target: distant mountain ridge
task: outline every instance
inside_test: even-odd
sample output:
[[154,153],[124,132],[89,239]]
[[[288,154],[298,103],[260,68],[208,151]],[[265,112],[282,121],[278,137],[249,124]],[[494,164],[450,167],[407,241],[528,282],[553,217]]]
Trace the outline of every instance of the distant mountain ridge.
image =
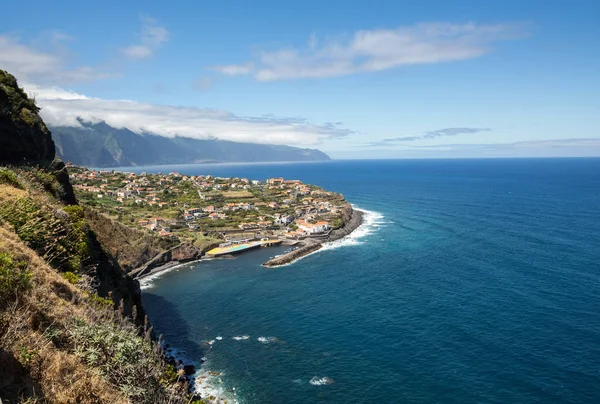
[[210,139],[195,139],[183,137],[169,138],[151,134],[138,134],[126,128],[120,129],[112,127],[104,122],[92,123],[80,121],[81,127],[69,127],[61,126],[49,127],[56,146],[57,152],[62,159],[78,165],[97,167],[105,167],[174,164],[233,162],[315,161],[331,160],[328,155],[316,149],[306,149],[290,146],[244,143]]

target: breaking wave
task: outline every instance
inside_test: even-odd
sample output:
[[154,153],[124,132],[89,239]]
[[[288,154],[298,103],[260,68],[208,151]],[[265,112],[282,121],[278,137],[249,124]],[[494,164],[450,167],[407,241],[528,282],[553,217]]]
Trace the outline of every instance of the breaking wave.
[[332,379],[328,377],[320,377],[314,376],[316,377],[311,378],[309,382],[312,385],[319,386],[323,385],[327,385],[335,383],[336,382]]
[[262,337],[262,336],[257,338],[258,341],[264,344],[268,344],[273,342],[277,342],[278,340],[278,338],[274,337]]
[[378,228],[387,223],[384,216],[380,213],[360,208],[353,206],[354,209],[363,213],[363,223],[355,230],[346,236],[336,241],[324,243],[320,251],[329,250],[349,246],[353,246],[363,244],[362,239],[378,230]]

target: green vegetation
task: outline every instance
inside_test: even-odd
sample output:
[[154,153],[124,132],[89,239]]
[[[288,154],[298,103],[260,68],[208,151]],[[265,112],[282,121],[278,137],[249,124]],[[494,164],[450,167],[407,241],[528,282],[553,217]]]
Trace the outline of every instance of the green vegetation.
[[19,295],[31,287],[30,281],[31,275],[27,268],[27,263],[24,261],[16,260],[10,252],[0,252],[0,310],[11,300],[18,299]]
[[82,216],[80,206],[66,207],[61,211],[54,211],[31,196],[26,196],[13,200],[0,200],[0,219],[13,227],[17,235],[33,249],[37,252],[54,267],[64,271],[79,272],[89,262],[90,254],[90,243],[87,226]]
[[90,297],[90,301],[94,307],[95,307],[99,310],[103,310],[110,309],[114,307],[114,302],[110,299],[101,297],[96,294],[92,294],[88,297]]
[[[193,400],[186,388],[186,378],[174,368],[166,366],[164,354],[148,329],[136,284],[109,254],[99,239],[110,239],[112,226],[101,228],[106,234],[98,237],[90,228],[86,213],[76,202],[64,163],[55,160],[55,148],[49,132],[38,114],[39,109],[18,85],[13,76],[0,69],[0,164],[12,164],[11,168],[0,168],[0,401],[8,403],[72,403],[85,404],[108,403],[115,404],[138,403],[188,403]],[[140,259],[150,259],[154,250],[149,250]],[[121,302],[117,311],[114,302]]]
[[[26,115],[26,119],[33,119],[32,114],[34,113],[38,120],[37,114],[40,110],[36,105],[34,100],[30,99],[27,95],[18,85],[16,78],[2,70],[0,70],[0,89],[6,94],[8,101],[6,105],[1,112],[12,117],[16,118],[22,115]],[[21,112],[24,110],[28,112]]]
[[0,184],[5,184],[20,189],[24,189],[24,185],[21,182],[17,177],[14,171],[10,170],[6,168],[1,168],[0,166]]
[[73,284],[77,284],[81,279],[82,278],[78,275],[72,272],[69,271],[67,272],[62,273],[62,275],[69,283]]
[[97,369],[101,375],[128,397],[140,403],[153,403],[160,402],[165,395],[165,391],[161,382],[165,371],[162,363],[159,358],[159,348],[151,340],[148,332],[145,338],[138,336],[134,329],[124,324],[105,323],[95,324],[88,323],[81,319],[76,319],[70,331],[76,354],[87,364]]

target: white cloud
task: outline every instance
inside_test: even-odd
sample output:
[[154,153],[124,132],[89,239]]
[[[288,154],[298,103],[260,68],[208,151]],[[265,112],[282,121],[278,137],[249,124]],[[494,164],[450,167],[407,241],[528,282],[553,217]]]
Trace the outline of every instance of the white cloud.
[[70,67],[67,63],[66,58],[59,52],[54,52],[44,51],[21,43],[17,37],[6,36],[0,36],[0,67],[10,72],[22,80],[34,80],[43,83],[69,83],[79,81],[90,81],[110,77],[112,74],[90,66],[86,66]]
[[214,82],[213,78],[205,76],[197,79],[192,82],[192,87],[196,90],[200,92],[203,92],[208,90],[213,86]]
[[290,47],[272,51],[262,50],[257,53],[256,60],[234,65],[215,66],[213,69],[225,75],[253,75],[258,81],[270,81],[303,78],[322,78],[339,76],[362,72],[377,71],[409,65],[457,61],[477,57],[489,52],[491,43],[516,37],[523,34],[522,26],[513,24],[482,25],[478,24],[423,23],[412,26],[389,29],[364,30],[355,32],[349,39],[319,39],[315,34],[311,35],[305,48],[301,49]]
[[91,122],[104,121],[115,128],[127,128],[138,133],[147,132],[167,137],[180,136],[201,139],[213,138],[241,142],[306,146],[317,144],[326,139],[341,138],[351,135],[353,131],[344,128],[338,123],[315,124],[300,118],[281,118],[269,116],[253,117],[240,116],[221,110],[146,104],[127,100],[106,100],[93,98],[55,87],[45,87],[26,83],[24,87],[28,93],[35,94],[37,103],[42,108],[41,115],[49,126],[80,126],[78,119]]
[[235,76],[236,75],[246,75],[251,74],[254,70],[254,65],[249,62],[244,64],[238,65],[229,65],[217,66],[213,67],[213,70],[217,71],[222,74],[227,75]]
[[168,30],[162,26],[154,19],[146,16],[141,16],[142,24],[141,31],[139,34],[140,43],[126,47],[121,50],[125,56],[131,59],[144,59],[153,56],[154,52],[168,40],[170,35]]
[[151,57],[153,55],[153,51],[149,47],[141,45],[133,45],[135,46],[130,46],[122,49],[123,54],[129,58],[134,59],[142,59]]

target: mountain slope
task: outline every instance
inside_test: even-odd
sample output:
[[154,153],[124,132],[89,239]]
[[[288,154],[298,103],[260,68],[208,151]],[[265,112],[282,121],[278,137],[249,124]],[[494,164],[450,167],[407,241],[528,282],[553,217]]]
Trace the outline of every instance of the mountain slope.
[[55,146],[34,102],[18,87],[15,77],[0,69],[0,403],[190,403],[193,399],[187,392],[186,379],[171,365],[167,364],[161,348],[153,339],[141,302],[139,286],[123,269],[101,241],[109,235],[97,234],[74,197],[65,164],[55,158]]
[[143,165],[178,164],[213,162],[263,162],[286,161],[321,161],[331,159],[324,153],[315,149],[305,149],[289,146],[242,143],[211,139],[203,140],[181,137],[168,138],[150,134],[138,134],[126,129],[113,128],[104,122],[94,123],[81,122],[81,127],[50,127],[60,157],[77,165],[104,167]]

